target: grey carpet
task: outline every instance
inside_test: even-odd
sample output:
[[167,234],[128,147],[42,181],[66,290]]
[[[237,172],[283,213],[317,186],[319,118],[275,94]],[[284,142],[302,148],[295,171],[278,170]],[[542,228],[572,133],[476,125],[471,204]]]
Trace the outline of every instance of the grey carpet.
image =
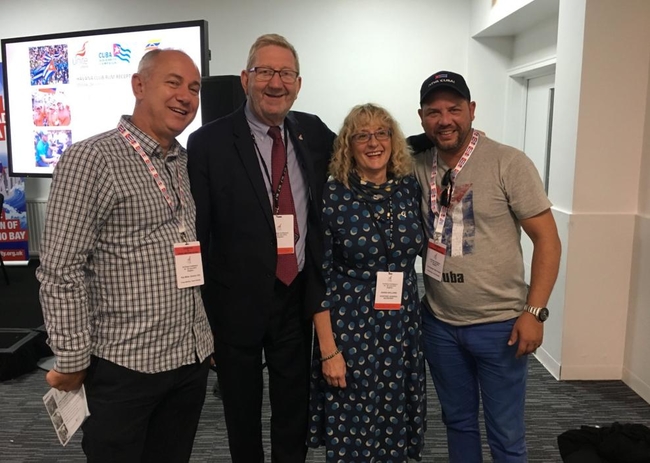
[[[529,460],[536,463],[552,463],[561,461],[557,447],[557,436],[565,430],[577,428],[581,425],[608,425],[613,422],[650,424],[650,406],[620,381],[558,382],[533,358],[531,357],[526,407]],[[64,449],[59,443],[41,399],[48,389],[43,371],[37,370],[10,381],[0,382],[0,463],[69,463],[85,461],[80,445],[80,431]],[[31,262],[29,267],[9,269],[12,284],[6,287],[2,281],[2,309],[0,313],[0,327],[37,327],[43,323],[37,296],[37,284],[33,274],[38,262]],[[221,402],[210,394],[216,377],[211,373],[206,399],[192,457],[193,462],[229,463],[225,424]],[[428,426],[423,462],[446,462],[446,438],[434,389],[428,382]],[[270,413],[267,397],[264,403],[265,448],[268,462],[270,458],[268,427]],[[308,463],[325,462],[323,451],[309,452]],[[490,461],[488,450],[484,445],[485,462]],[[424,291],[420,282],[420,295]]]
[[[549,463],[561,461],[557,447],[557,436],[565,430],[576,428],[582,425],[607,425],[613,422],[650,424],[650,406],[620,381],[557,381],[534,359],[530,361],[528,396],[526,406],[528,442],[530,462]],[[42,402],[41,398],[47,390],[43,371],[37,370],[16,379],[0,383],[0,463],[51,463],[55,462],[68,463],[85,461],[80,445],[80,431],[65,448],[59,444]],[[212,373],[192,458],[192,462],[229,462],[223,411],[220,401],[211,395],[211,390],[215,377]],[[429,382],[428,430],[423,458],[424,462],[446,462],[446,438],[433,388]],[[267,461],[271,461],[268,437],[268,423],[270,414],[267,397],[264,403],[265,440]],[[322,451],[310,452],[307,462],[325,462]],[[488,449],[484,446],[485,461],[490,461]]]

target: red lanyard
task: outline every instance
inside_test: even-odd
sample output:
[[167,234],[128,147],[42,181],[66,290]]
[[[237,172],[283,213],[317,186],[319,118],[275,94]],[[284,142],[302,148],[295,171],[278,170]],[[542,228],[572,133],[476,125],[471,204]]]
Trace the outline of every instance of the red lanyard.
[[123,124],[119,122],[117,129],[126,140],[130,143],[133,148],[140,156],[144,162],[170,208],[177,223],[179,232],[183,240],[187,241],[185,224],[182,212],[183,208],[183,192],[180,171],[178,167],[178,163],[175,164],[178,181],[180,208],[181,209],[180,218],[177,217],[172,199],[168,192],[167,188],[149,157],[139,143]]

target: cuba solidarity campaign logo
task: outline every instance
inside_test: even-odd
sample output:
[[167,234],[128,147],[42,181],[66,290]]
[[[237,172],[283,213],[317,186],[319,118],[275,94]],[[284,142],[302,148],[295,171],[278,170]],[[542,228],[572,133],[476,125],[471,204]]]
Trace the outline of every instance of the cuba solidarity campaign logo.
[[98,54],[100,64],[105,64],[107,65],[116,64],[119,60],[130,64],[131,56],[131,49],[125,47],[118,43],[113,43],[111,51],[103,51]]

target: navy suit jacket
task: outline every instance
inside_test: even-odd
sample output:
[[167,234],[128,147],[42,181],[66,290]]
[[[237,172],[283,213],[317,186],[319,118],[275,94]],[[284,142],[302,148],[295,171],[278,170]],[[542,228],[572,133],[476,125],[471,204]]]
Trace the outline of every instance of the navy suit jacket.
[[[263,175],[243,106],[231,114],[205,125],[190,136],[188,143],[188,167],[192,191],[197,210],[197,236],[201,243],[203,263],[205,271],[204,301],[214,334],[222,341],[231,345],[250,346],[261,343],[269,318],[268,303],[274,292],[277,249],[272,212]],[[285,122],[308,185],[308,228],[306,237],[304,275],[305,279],[304,314],[307,319],[320,304],[325,290],[321,269],[323,253],[321,220],[322,194],[335,135],[317,116],[293,111],[287,115]]]

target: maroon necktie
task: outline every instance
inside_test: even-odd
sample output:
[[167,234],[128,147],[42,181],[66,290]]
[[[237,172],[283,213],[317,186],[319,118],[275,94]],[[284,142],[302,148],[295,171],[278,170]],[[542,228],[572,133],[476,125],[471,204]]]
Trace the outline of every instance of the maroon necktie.
[[[272,153],[272,190],[274,199],[279,187],[281,188],[277,203],[277,211],[274,210],[274,214],[284,215],[289,214],[293,214],[294,220],[294,243],[297,241],[298,235],[297,219],[292,195],[287,164],[287,155],[280,130],[279,126],[273,126],[269,128],[268,133],[273,138]],[[279,254],[277,258],[276,277],[288,287],[298,274],[298,266],[295,251],[291,254]]]

